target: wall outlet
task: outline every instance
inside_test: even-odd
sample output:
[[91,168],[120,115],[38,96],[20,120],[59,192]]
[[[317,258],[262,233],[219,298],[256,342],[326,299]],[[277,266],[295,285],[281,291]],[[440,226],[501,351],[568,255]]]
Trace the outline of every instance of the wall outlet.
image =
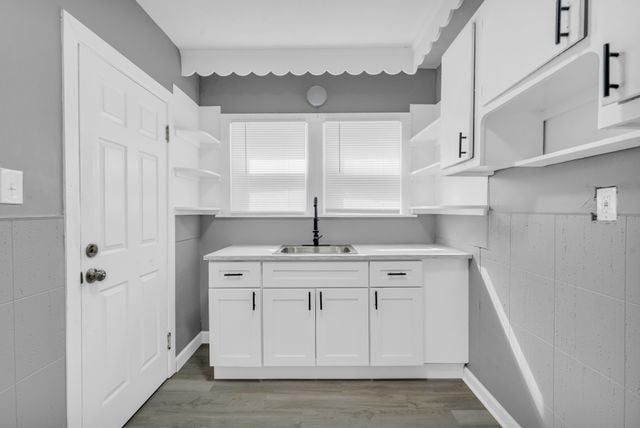
[[617,187],[615,186],[608,187],[596,188],[596,208],[597,206],[596,217],[596,221],[615,221],[617,218]]
[[23,204],[23,173],[22,171],[0,168],[0,204]]

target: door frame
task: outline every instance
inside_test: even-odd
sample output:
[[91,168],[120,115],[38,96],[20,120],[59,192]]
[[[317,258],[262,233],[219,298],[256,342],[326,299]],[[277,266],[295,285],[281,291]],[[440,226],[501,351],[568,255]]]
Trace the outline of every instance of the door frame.
[[[65,256],[66,278],[65,286],[66,296],[65,308],[66,366],[66,391],[67,425],[71,427],[82,427],[83,422],[82,387],[82,293],[80,281],[81,269],[81,234],[79,136],[79,45],[88,47],[104,60],[167,104],[167,121],[171,124],[171,92],[63,9],[61,13],[62,30],[63,118],[63,148],[64,172],[63,179],[64,191],[63,195],[65,230]],[[175,332],[175,290],[168,286],[173,283],[169,277],[171,271],[167,268],[167,281],[168,319],[167,332]],[[168,353],[167,370],[167,378],[172,374],[171,367],[175,367],[175,347],[173,343]],[[167,242],[167,261],[169,256],[169,242]]]

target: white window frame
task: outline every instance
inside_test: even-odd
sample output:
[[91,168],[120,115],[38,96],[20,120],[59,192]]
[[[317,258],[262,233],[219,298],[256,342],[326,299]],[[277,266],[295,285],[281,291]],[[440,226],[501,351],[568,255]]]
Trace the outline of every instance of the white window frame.
[[304,185],[307,201],[303,210],[299,212],[282,212],[266,211],[262,212],[258,211],[252,212],[232,211],[233,203],[232,180],[232,171],[231,166],[232,160],[230,146],[230,135],[227,139],[228,152],[227,161],[228,159],[229,178],[228,191],[229,211],[229,215],[234,217],[253,216],[259,217],[286,216],[303,216],[308,212],[309,190],[309,169],[310,159],[309,148],[310,144],[309,129],[309,123],[305,120],[286,120],[233,120],[226,125],[228,134],[230,134],[230,125],[234,123],[276,122],[302,122],[307,124],[305,147],[305,174]]
[[[386,112],[379,113],[285,113],[263,114],[222,114],[220,120],[221,137],[223,144],[220,154],[226,161],[222,164],[222,183],[223,195],[220,212],[216,217],[241,218],[305,218],[313,216],[313,199],[316,195],[319,200],[319,216],[326,218],[358,218],[417,217],[410,213],[409,177],[410,169],[410,155],[411,117],[410,113]],[[394,120],[401,122],[402,126],[401,179],[401,213],[335,213],[325,214],[323,201],[324,189],[324,147],[323,124],[327,121],[387,121]],[[306,212],[299,214],[232,213],[230,209],[231,193],[231,183],[230,166],[231,162],[230,141],[230,124],[234,122],[259,122],[262,121],[306,121],[308,125],[307,154],[307,174],[306,178],[307,194]]]

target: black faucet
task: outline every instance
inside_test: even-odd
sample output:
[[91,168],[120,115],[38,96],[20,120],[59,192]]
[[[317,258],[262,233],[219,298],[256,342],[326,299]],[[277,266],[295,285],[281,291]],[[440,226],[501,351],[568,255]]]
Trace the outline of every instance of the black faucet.
[[315,246],[319,246],[319,241],[322,236],[323,235],[319,235],[318,224],[318,213],[317,204],[318,198],[314,196],[314,219],[313,240],[313,245]]

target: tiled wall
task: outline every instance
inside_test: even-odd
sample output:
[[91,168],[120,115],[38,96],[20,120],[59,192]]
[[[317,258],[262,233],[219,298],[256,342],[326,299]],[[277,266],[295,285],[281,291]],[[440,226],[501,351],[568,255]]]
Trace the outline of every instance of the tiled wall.
[[473,264],[471,287],[471,343],[469,368],[523,427],[640,427],[640,216],[623,216],[613,223],[593,223],[588,215],[532,214],[489,213],[487,249],[480,249],[479,265]]
[[63,235],[63,218],[26,218],[11,220],[0,220],[0,428],[23,427],[27,428],[48,427],[64,427],[66,422],[65,393],[65,339],[64,326],[65,308]]

